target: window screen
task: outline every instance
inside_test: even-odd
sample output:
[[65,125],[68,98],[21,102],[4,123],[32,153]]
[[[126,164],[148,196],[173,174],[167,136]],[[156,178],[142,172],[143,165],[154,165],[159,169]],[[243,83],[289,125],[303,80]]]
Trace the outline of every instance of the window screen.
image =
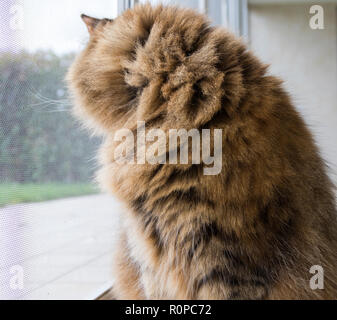
[[114,213],[118,209],[112,197],[100,194],[92,182],[96,165],[95,154],[100,140],[89,135],[73,118],[70,111],[71,107],[64,81],[65,73],[76,55],[84,46],[87,40],[87,31],[80,17],[81,12],[100,17],[107,15],[114,18],[117,14],[117,1],[103,0],[96,2],[85,0],[60,1],[48,0],[3,0],[0,4],[0,189],[0,299],[91,299],[111,283],[112,278],[110,267],[115,222]]

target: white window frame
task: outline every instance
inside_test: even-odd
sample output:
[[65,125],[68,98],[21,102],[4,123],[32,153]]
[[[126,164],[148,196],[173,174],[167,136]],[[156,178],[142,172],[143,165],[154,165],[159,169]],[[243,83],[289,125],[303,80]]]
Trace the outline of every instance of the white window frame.
[[226,0],[226,13],[227,27],[231,29],[236,35],[241,36],[247,40],[248,40],[249,36],[249,30],[248,7],[248,0]]
[[208,1],[210,0],[198,0],[198,8],[200,13],[202,13],[207,14],[208,10]]
[[133,7],[138,1],[136,0],[117,0],[118,2],[118,14],[120,14],[124,11],[128,9]]
[[[223,24],[233,31],[237,35],[242,37],[248,41],[249,35],[248,10],[248,0],[219,0],[221,5],[220,9],[224,18],[223,21],[227,21]],[[139,2],[137,0],[118,0],[118,14],[120,14],[125,10],[132,7]],[[198,0],[198,7],[200,12],[207,14],[208,10],[208,5],[209,1],[215,1],[213,0]]]

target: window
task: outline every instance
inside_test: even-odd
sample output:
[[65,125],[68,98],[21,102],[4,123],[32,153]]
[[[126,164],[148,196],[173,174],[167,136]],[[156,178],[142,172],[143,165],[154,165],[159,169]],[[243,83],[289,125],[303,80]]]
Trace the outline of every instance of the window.
[[[214,24],[228,27],[239,36],[248,36],[248,4],[247,0],[184,0],[180,1],[176,0],[166,0],[162,1],[158,0],[149,1],[154,4],[158,3],[162,3],[176,5],[181,6],[190,7],[208,15]],[[137,3],[143,3],[148,2],[145,0],[140,0],[136,1],[128,2],[130,6],[131,6]]]
[[116,222],[113,213],[119,208],[111,197],[99,194],[91,182],[95,168],[95,155],[99,140],[88,135],[71,116],[69,103],[63,79],[68,66],[87,41],[87,31],[80,17],[81,12],[103,18],[107,13],[111,18],[117,15],[117,1],[65,0],[8,0],[0,2],[0,190],[0,299],[93,299],[111,285],[111,253],[114,241],[113,232]]

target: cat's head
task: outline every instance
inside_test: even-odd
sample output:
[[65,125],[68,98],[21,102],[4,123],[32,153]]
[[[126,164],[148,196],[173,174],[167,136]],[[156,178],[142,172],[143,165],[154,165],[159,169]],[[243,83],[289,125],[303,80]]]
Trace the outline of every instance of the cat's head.
[[[141,5],[126,11],[114,20],[105,19],[101,20],[82,16],[90,34],[90,40],[85,50],[79,55],[69,71],[67,78],[69,86],[75,102],[75,111],[90,127],[105,133],[123,127],[134,128],[139,120],[157,127],[173,128],[178,127],[190,128],[197,127],[210,120],[215,113],[219,111],[224,99],[238,99],[238,89],[241,83],[241,75],[237,72],[231,72],[231,66],[236,67],[237,56],[234,49],[239,50],[238,42],[224,30],[212,27],[204,16],[188,9],[179,9],[175,7]],[[224,51],[224,46],[232,48]]]

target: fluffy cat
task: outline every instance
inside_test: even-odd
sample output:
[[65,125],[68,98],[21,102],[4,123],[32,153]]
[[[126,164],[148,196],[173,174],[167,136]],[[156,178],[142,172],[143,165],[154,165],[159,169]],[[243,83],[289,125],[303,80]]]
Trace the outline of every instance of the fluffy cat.
[[[163,6],[141,5],[125,12],[115,20],[100,20],[83,16],[90,33],[89,44],[72,66],[67,78],[75,103],[75,113],[91,128],[105,137],[100,153],[101,169],[97,175],[103,190],[111,192],[125,204],[119,247],[114,260],[116,282],[113,295],[119,299],[335,299],[337,295],[337,232],[335,200],[332,186],[312,137],[281,84],[280,80],[267,74],[267,69],[246,47],[241,41],[222,28],[212,27],[205,17],[192,10]],[[147,130],[160,127],[166,134],[171,128],[223,129],[221,174],[205,175],[203,171],[205,164],[120,164],[114,157],[118,144],[113,138],[118,129],[127,128],[136,133],[138,121],[145,121]],[[309,283],[311,277],[310,268],[316,264],[324,268],[324,289],[311,290]]]

